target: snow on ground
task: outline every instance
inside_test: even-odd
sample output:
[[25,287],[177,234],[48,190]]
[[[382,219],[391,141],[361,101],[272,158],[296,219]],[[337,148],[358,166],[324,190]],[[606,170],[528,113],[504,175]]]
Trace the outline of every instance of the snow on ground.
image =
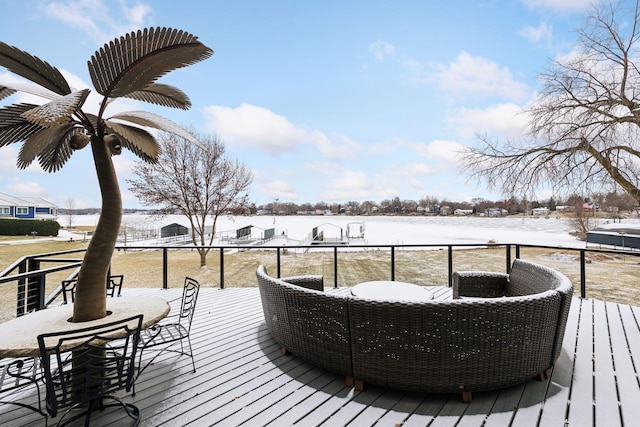
[[[216,227],[216,235],[248,226],[253,226],[262,230],[274,228],[277,236],[284,234],[292,241],[303,242],[315,226],[329,233],[341,229],[345,233],[349,224],[364,223],[364,239],[354,240],[353,244],[371,244],[375,245],[408,244],[486,243],[490,241],[498,243],[531,244],[578,248],[583,248],[586,244],[570,235],[572,228],[567,219],[534,217],[507,217],[500,218],[478,217],[382,216],[266,216],[229,217],[219,217]],[[130,227],[141,229],[158,230],[165,225],[176,223],[189,227],[188,219],[179,215],[172,215],[159,219],[143,215],[124,215],[122,223]],[[95,225],[98,219],[96,215],[76,215],[73,220],[74,225]],[[623,220],[623,224],[640,226],[640,222],[635,219]],[[66,234],[61,233],[62,238],[68,238]]]

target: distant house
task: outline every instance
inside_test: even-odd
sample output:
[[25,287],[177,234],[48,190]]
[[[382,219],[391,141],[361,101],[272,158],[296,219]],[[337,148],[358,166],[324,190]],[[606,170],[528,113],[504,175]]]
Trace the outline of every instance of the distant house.
[[504,209],[496,207],[491,207],[493,208],[487,208],[485,211],[485,215],[494,217],[501,216],[506,216],[508,215],[508,211]]
[[0,193],[0,218],[7,218],[30,219],[44,219],[53,220],[57,219],[57,206],[50,202],[44,199],[36,197],[25,197],[19,198],[4,193]]
[[537,208],[533,208],[532,211],[532,215],[535,216],[545,216],[549,214],[550,212],[549,208],[544,207],[541,207]]
[[454,215],[460,216],[471,215],[473,214],[473,210],[469,209],[457,209],[454,211]]

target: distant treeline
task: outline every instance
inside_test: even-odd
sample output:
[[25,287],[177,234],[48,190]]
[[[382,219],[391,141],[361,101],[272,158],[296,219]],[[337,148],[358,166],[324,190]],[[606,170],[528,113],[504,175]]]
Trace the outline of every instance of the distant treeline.
[[445,212],[452,214],[457,210],[468,210],[477,213],[484,213],[491,210],[503,211],[511,215],[531,212],[534,208],[547,208],[551,211],[555,211],[557,206],[569,207],[574,210],[581,209],[584,203],[593,202],[601,211],[615,212],[632,211],[638,204],[636,200],[626,193],[609,192],[593,194],[588,197],[575,195],[564,198],[551,198],[544,200],[532,200],[513,198],[495,201],[482,198],[475,198],[470,201],[451,201],[447,199],[428,196],[419,200],[402,200],[398,197],[376,201],[351,201],[344,203],[329,203],[323,202],[298,204],[291,202],[284,202],[276,201],[258,206],[252,205],[248,212],[252,214],[258,213],[280,215],[294,215],[298,213],[307,213],[312,214],[324,212],[330,212],[334,214],[366,215],[377,214],[409,215],[422,214],[435,214]]
[[[532,200],[513,198],[495,201],[482,198],[475,198],[470,201],[451,201],[446,198],[440,198],[428,196],[417,201],[408,199],[402,200],[398,197],[376,201],[350,201],[343,203],[329,203],[321,201],[314,203],[298,203],[275,200],[269,203],[258,205],[253,203],[241,210],[227,213],[233,215],[247,215],[264,214],[281,215],[314,214],[324,213],[358,215],[386,214],[401,215],[434,214],[443,212],[443,206],[445,212],[452,213],[458,210],[470,210],[476,213],[483,213],[489,210],[505,211],[510,215],[524,213],[531,213],[532,209],[539,208],[547,208],[551,211],[555,211],[557,206],[567,206],[574,209],[581,206],[587,202],[593,202],[600,211],[615,212],[633,211],[637,205],[637,201],[626,193],[595,193],[588,197],[575,195],[564,198],[551,198],[544,200]],[[59,215],[95,215],[100,213],[100,208],[70,209],[58,208]],[[124,209],[123,214],[153,214],[155,210],[145,209]],[[172,214],[182,214],[177,210]]]

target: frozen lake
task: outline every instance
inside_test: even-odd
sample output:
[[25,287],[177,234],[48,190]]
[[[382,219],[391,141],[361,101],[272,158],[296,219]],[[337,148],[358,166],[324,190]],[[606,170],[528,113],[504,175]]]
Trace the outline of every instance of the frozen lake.
[[[325,231],[325,236],[333,231],[339,235],[340,231],[346,233],[348,227],[364,225],[364,239],[358,239],[355,243],[379,245],[403,244],[473,243],[480,244],[488,242],[547,245],[578,248],[584,247],[586,243],[578,240],[570,234],[572,227],[567,219],[535,217],[503,217],[499,218],[481,217],[371,216],[243,216],[231,217],[225,216],[219,218],[216,226],[216,235],[227,234],[244,227],[252,226],[259,230],[275,229],[276,236],[284,234],[293,241],[304,241],[315,226]],[[163,226],[174,223],[189,227],[188,219],[179,215],[172,215],[159,219],[143,215],[124,215],[122,224],[132,228],[158,230]],[[73,220],[74,225],[95,225],[98,216],[90,216],[76,215]],[[640,224],[637,220],[624,220],[629,224]]]

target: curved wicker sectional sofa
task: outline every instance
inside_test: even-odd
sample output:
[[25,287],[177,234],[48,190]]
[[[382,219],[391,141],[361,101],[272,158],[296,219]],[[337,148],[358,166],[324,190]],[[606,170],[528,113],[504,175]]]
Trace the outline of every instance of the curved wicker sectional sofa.
[[346,377],[348,384],[360,389],[367,383],[403,390],[438,393],[461,392],[465,401],[470,401],[472,392],[504,388],[524,382],[535,377],[546,379],[560,352],[573,290],[573,286],[566,276],[547,267],[518,259],[514,263],[510,274],[483,272],[454,272],[453,299],[418,302],[387,302],[323,293],[322,276],[302,276],[278,279],[269,276],[263,266],[258,267],[257,274],[266,324],[274,339],[288,351],[309,362]]

